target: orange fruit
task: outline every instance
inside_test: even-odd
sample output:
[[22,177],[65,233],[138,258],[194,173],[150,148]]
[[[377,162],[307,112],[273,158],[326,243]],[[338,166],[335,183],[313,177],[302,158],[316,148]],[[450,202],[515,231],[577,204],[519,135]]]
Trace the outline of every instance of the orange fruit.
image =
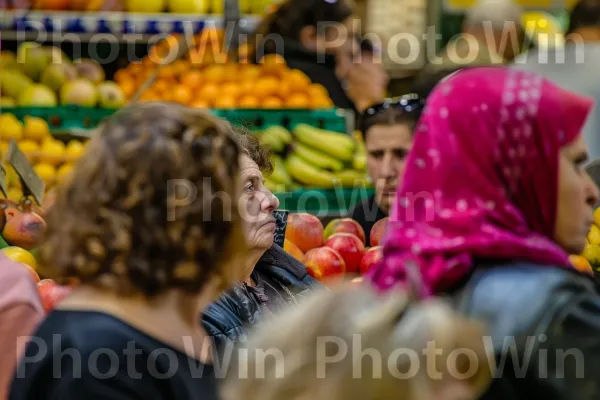
[[166,65],[161,67],[158,71],[158,77],[160,78],[167,79],[171,79],[175,76],[175,72],[172,66],[168,65]]
[[207,82],[218,83],[222,82],[225,78],[225,72],[224,68],[220,65],[212,65],[205,68],[203,72],[203,77]]
[[228,64],[222,66],[224,77],[224,81],[231,82],[236,82],[240,80],[240,78],[239,69],[237,64]]
[[190,70],[191,65],[190,64],[187,60],[176,60],[172,65],[173,71],[175,76],[179,77],[180,76],[186,72]]
[[219,95],[215,101],[215,108],[222,109],[227,109],[236,108],[237,106],[236,98],[232,96],[223,95]]
[[219,86],[213,83],[207,83],[200,88],[197,99],[207,102],[214,102],[220,94],[220,90]]
[[280,82],[278,79],[271,77],[264,77],[257,80],[254,91],[257,96],[264,99],[270,96],[278,94]]
[[252,95],[244,95],[239,99],[238,104],[240,108],[242,108],[255,109],[260,108],[260,100],[256,97]]
[[278,89],[278,96],[284,99],[285,99],[290,95],[291,91],[289,83],[286,81],[280,81]]
[[291,70],[285,74],[284,79],[289,83],[291,91],[304,91],[308,88],[311,83],[310,78],[300,70]]
[[180,78],[180,82],[184,85],[188,86],[190,88],[195,88],[199,87],[203,80],[202,74],[200,71],[196,70],[191,70],[182,74]]
[[144,70],[144,68],[142,64],[137,62],[133,62],[128,65],[128,70],[132,77],[140,73]]
[[287,69],[287,65],[285,59],[281,55],[277,54],[268,54],[263,57],[259,63],[261,67],[263,73],[279,74],[281,72]]
[[239,84],[235,83],[227,83],[221,86],[221,95],[230,96],[236,98],[238,98],[241,92],[241,89]]
[[205,109],[211,108],[211,104],[208,102],[201,100],[195,100],[191,102],[190,107],[196,108],[200,108]]
[[262,103],[262,107],[266,109],[276,109],[283,108],[284,104],[282,100],[280,98],[273,96],[269,96],[264,99]]
[[591,265],[587,259],[582,256],[578,255],[570,255],[569,259],[574,268],[581,272],[585,273],[592,274],[594,273],[592,268]]
[[114,75],[114,81],[118,83],[119,83],[130,80],[132,79],[130,74],[127,70],[123,69],[119,69]]
[[160,101],[161,99],[157,94],[150,90],[146,90],[138,99],[139,102],[147,102]]
[[255,65],[245,65],[240,67],[240,79],[243,80],[249,80],[253,81],[259,78],[261,74],[261,69],[259,66]]
[[311,103],[309,96],[303,93],[294,93],[286,98],[285,105],[290,108],[303,109],[309,108]]
[[121,89],[126,97],[129,98],[134,94],[137,88],[133,80],[126,80],[126,81],[120,82],[118,84]]
[[241,81],[239,85],[240,93],[244,95],[252,94],[253,95],[254,94],[254,90],[256,85],[254,81],[250,80],[243,80],[245,81]]
[[332,100],[327,96],[326,97],[322,96],[314,96],[316,97],[311,97],[311,105],[310,103],[311,108],[316,109],[329,109],[334,107],[334,104]]
[[314,83],[308,87],[308,93],[310,97],[325,97],[329,98],[329,93],[328,91],[323,85]]
[[151,90],[157,93],[163,94],[171,90],[172,84],[170,81],[163,79],[157,79],[151,87]]
[[171,97],[173,101],[182,104],[186,104],[190,103],[193,97],[192,90],[186,86],[181,84],[177,84],[172,90],[171,93]]

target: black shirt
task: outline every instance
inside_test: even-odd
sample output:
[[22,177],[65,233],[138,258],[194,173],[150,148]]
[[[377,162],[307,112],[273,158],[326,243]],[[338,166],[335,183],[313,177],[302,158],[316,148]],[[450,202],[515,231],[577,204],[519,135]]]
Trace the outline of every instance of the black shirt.
[[50,399],[71,400],[169,400],[173,399],[192,400],[218,400],[217,384],[213,367],[205,364],[147,335],[116,318],[102,312],[56,310],[41,325],[28,346],[11,388],[9,400],[39,400]]
[[358,222],[362,227],[364,231],[367,244],[370,244],[370,233],[375,223],[387,216],[378,206],[375,200],[375,196],[371,196],[360,203],[354,208],[349,211],[348,218],[351,218]]

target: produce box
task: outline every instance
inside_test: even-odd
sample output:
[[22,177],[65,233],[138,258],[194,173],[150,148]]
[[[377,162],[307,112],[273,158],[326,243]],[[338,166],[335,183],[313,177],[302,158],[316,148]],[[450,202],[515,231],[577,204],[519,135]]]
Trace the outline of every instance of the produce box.
[[374,195],[374,190],[370,188],[339,188],[328,190],[306,189],[285,193],[274,193],[280,202],[280,209],[288,210],[292,213],[301,212],[309,213],[318,217],[323,218],[332,215],[342,215],[370,196]]
[[289,130],[293,130],[298,123],[304,123],[318,128],[336,132],[347,133],[346,111],[340,109],[318,110],[268,109],[222,109],[220,110],[211,110],[214,114],[229,121],[230,123],[243,126],[253,130],[262,130],[272,126],[281,126]]
[[56,107],[1,107],[0,113],[7,113],[15,115],[18,119],[22,120],[27,116],[33,116],[42,118],[47,122],[51,131],[60,131],[93,129],[104,119],[111,115],[118,110],[112,109],[92,108],[77,106],[60,106]]

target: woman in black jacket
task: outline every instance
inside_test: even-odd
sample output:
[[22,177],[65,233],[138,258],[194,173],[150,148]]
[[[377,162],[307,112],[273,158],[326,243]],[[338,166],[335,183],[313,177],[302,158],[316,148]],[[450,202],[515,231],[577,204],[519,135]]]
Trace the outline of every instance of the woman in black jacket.
[[448,296],[459,310],[486,323],[489,336],[481,339],[495,355],[494,382],[482,399],[506,399],[589,400],[599,398],[600,361],[600,290],[593,277],[574,268],[568,254],[579,254],[586,247],[586,237],[593,220],[593,208],[600,194],[584,168],[588,153],[580,132],[593,106],[591,100],[560,88],[536,74],[503,68],[476,68],[458,72],[434,89],[416,130],[415,140],[385,239],[383,263],[372,271],[371,280],[382,290],[397,288],[408,281],[417,283],[422,294]]
[[248,328],[258,323],[263,316],[277,311],[288,304],[297,302],[300,296],[319,283],[307,274],[306,267],[274,243],[276,223],[273,213],[279,206],[279,200],[263,185],[263,173],[270,173],[272,169],[267,152],[262,149],[255,136],[238,130],[235,137],[245,154],[241,157],[240,180],[243,190],[241,200],[233,204],[241,208],[240,213],[243,218],[246,239],[251,249],[243,259],[246,279],[235,284],[233,289],[223,295],[205,310],[202,320],[205,330],[213,337],[215,346],[219,352],[224,351],[226,343],[233,343],[246,334]]

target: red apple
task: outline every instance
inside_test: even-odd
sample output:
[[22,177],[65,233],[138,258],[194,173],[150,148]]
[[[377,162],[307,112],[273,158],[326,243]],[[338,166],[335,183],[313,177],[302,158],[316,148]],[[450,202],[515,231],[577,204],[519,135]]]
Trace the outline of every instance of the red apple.
[[366,274],[369,269],[374,265],[381,261],[383,257],[383,246],[377,246],[368,249],[363,255],[360,265],[360,272],[362,275]]
[[38,292],[42,300],[43,305],[46,312],[49,312],[56,307],[56,305],[68,295],[72,291],[72,287],[68,286],[62,286],[53,280],[49,279],[45,279],[37,283]]
[[36,284],[40,282],[40,277],[34,268],[27,264],[23,262],[19,262],[20,265],[27,270],[27,271]]
[[309,275],[318,280],[331,282],[332,281],[339,282],[343,281],[344,275],[346,270],[346,266],[343,257],[336,251],[328,247],[322,247],[313,249],[306,253],[303,259],[303,263],[306,265]]
[[295,258],[299,260],[300,261],[302,261],[304,254],[294,243],[289,240],[285,239],[284,242],[284,250]]
[[381,241],[386,229],[389,218],[387,217],[377,221],[371,230],[370,235],[370,246],[375,247],[381,245]]
[[323,226],[320,220],[316,217],[310,214],[304,213],[295,213],[289,215],[287,223],[285,238],[295,244],[301,251],[305,253],[315,248],[323,246]]
[[360,265],[365,248],[361,240],[353,234],[345,233],[338,233],[333,235],[326,241],[325,246],[336,250],[342,257],[346,265],[346,274],[358,274]]
[[365,233],[362,227],[359,223],[354,220],[350,218],[345,218],[339,219],[339,218],[331,221],[326,227],[324,231],[324,237],[326,241],[330,236],[336,233],[348,233],[353,234],[359,238],[365,244]]

